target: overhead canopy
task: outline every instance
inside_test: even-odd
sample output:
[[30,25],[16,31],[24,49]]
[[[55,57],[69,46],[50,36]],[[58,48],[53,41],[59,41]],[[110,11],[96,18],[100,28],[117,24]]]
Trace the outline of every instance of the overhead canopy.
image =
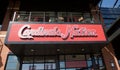
[[64,24],[51,23],[53,24],[40,23],[18,22],[11,22],[10,24],[9,22],[9,27],[5,41],[5,45],[6,44],[8,48],[10,48],[12,52],[16,54],[20,54],[31,55],[31,50],[34,49],[36,50],[36,54],[41,55],[56,54],[57,50],[59,49],[61,54],[76,53],[94,53],[100,52],[101,48],[103,48],[107,43],[107,41],[101,24],[66,24],[68,23]]

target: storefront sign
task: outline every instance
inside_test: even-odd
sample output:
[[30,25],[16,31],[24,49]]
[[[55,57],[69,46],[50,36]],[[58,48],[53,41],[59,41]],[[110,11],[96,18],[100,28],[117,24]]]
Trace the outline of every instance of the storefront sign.
[[21,27],[18,32],[18,36],[22,39],[31,39],[29,38],[34,39],[34,37],[59,37],[63,39],[64,40],[68,39],[70,37],[72,39],[75,37],[96,37],[97,35],[96,30],[94,29],[89,29],[85,27],[80,27],[80,29],[78,25],[70,25],[66,26],[65,31],[65,33],[63,33],[63,32],[60,28],[56,26],[57,27],[52,27],[49,29],[48,29],[43,26],[37,27],[39,28],[32,29],[30,25],[25,25]]
[[94,41],[106,41],[106,40],[103,29],[101,24],[40,24],[42,23],[38,24],[22,24],[12,23],[9,28],[9,31],[7,37],[7,41],[10,42],[54,42],[52,41],[57,42],[77,42],[75,41],[80,42],[84,41],[82,42],[89,41],[87,42],[91,41],[89,42]]

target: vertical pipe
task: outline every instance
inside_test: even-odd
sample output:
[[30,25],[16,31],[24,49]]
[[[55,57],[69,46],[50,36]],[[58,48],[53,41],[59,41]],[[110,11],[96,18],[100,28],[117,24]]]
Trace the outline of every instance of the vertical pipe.
[[28,22],[32,21],[30,20],[31,18],[31,13],[30,11],[29,16]]
[[46,19],[45,15],[45,11],[44,14],[43,22],[45,22],[45,17]]
[[71,18],[71,22],[73,22],[72,12],[70,12]]
[[12,21],[14,22],[16,14],[16,12],[14,12],[14,15]]

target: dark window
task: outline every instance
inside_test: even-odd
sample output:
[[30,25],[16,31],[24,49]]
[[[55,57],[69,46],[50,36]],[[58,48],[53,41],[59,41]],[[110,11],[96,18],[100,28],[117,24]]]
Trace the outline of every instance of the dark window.
[[[56,70],[58,68],[61,70],[79,70],[83,69],[84,70],[91,70],[91,68],[98,69],[100,70],[105,69],[105,66],[103,62],[102,56],[99,54],[93,54],[92,58],[90,54],[81,55],[79,54],[70,54],[68,55],[59,55],[59,57],[53,56],[24,56],[22,62],[21,66],[20,66],[19,62],[18,58],[14,55],[9,55],[8,58],[6,68],[5,70],[19,70],[19,67],[21,67],[21,69],[24,70],[46,70],[44,69],[51,70]],[[96,64],[96,66],[93,65]]]
[[18,11],[17,13],[16,11],[15,17],[12,18],[14,18],[13,21],[15,21],[22,22],[20,21],[24,22],[22,21],[27,22],[44,22],[55,23],[53,22],[58,23],[62,23],[66,22],[73,23],[94,23],[94,19],[92,15],[88,12],[89,13],[79,12],[26,12]]

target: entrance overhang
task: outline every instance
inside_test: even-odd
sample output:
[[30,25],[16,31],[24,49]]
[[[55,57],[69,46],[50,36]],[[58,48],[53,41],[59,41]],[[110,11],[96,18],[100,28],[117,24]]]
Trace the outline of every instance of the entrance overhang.
[[59,54],[84,53],[99,53],[101,49],[102,48],[107,44],[107,40],[103,29],[101,24],[66,24],[60,24],[54,23],[50,24],[40,23],[29,23],[19,22],[21,23],[10,22],[9,28],[8,31],[6,38],[5,43],[10,50],[15,54],[24,55],[32,55],[34,52],[37,55],[46,55],[53,54],[51,55]]

